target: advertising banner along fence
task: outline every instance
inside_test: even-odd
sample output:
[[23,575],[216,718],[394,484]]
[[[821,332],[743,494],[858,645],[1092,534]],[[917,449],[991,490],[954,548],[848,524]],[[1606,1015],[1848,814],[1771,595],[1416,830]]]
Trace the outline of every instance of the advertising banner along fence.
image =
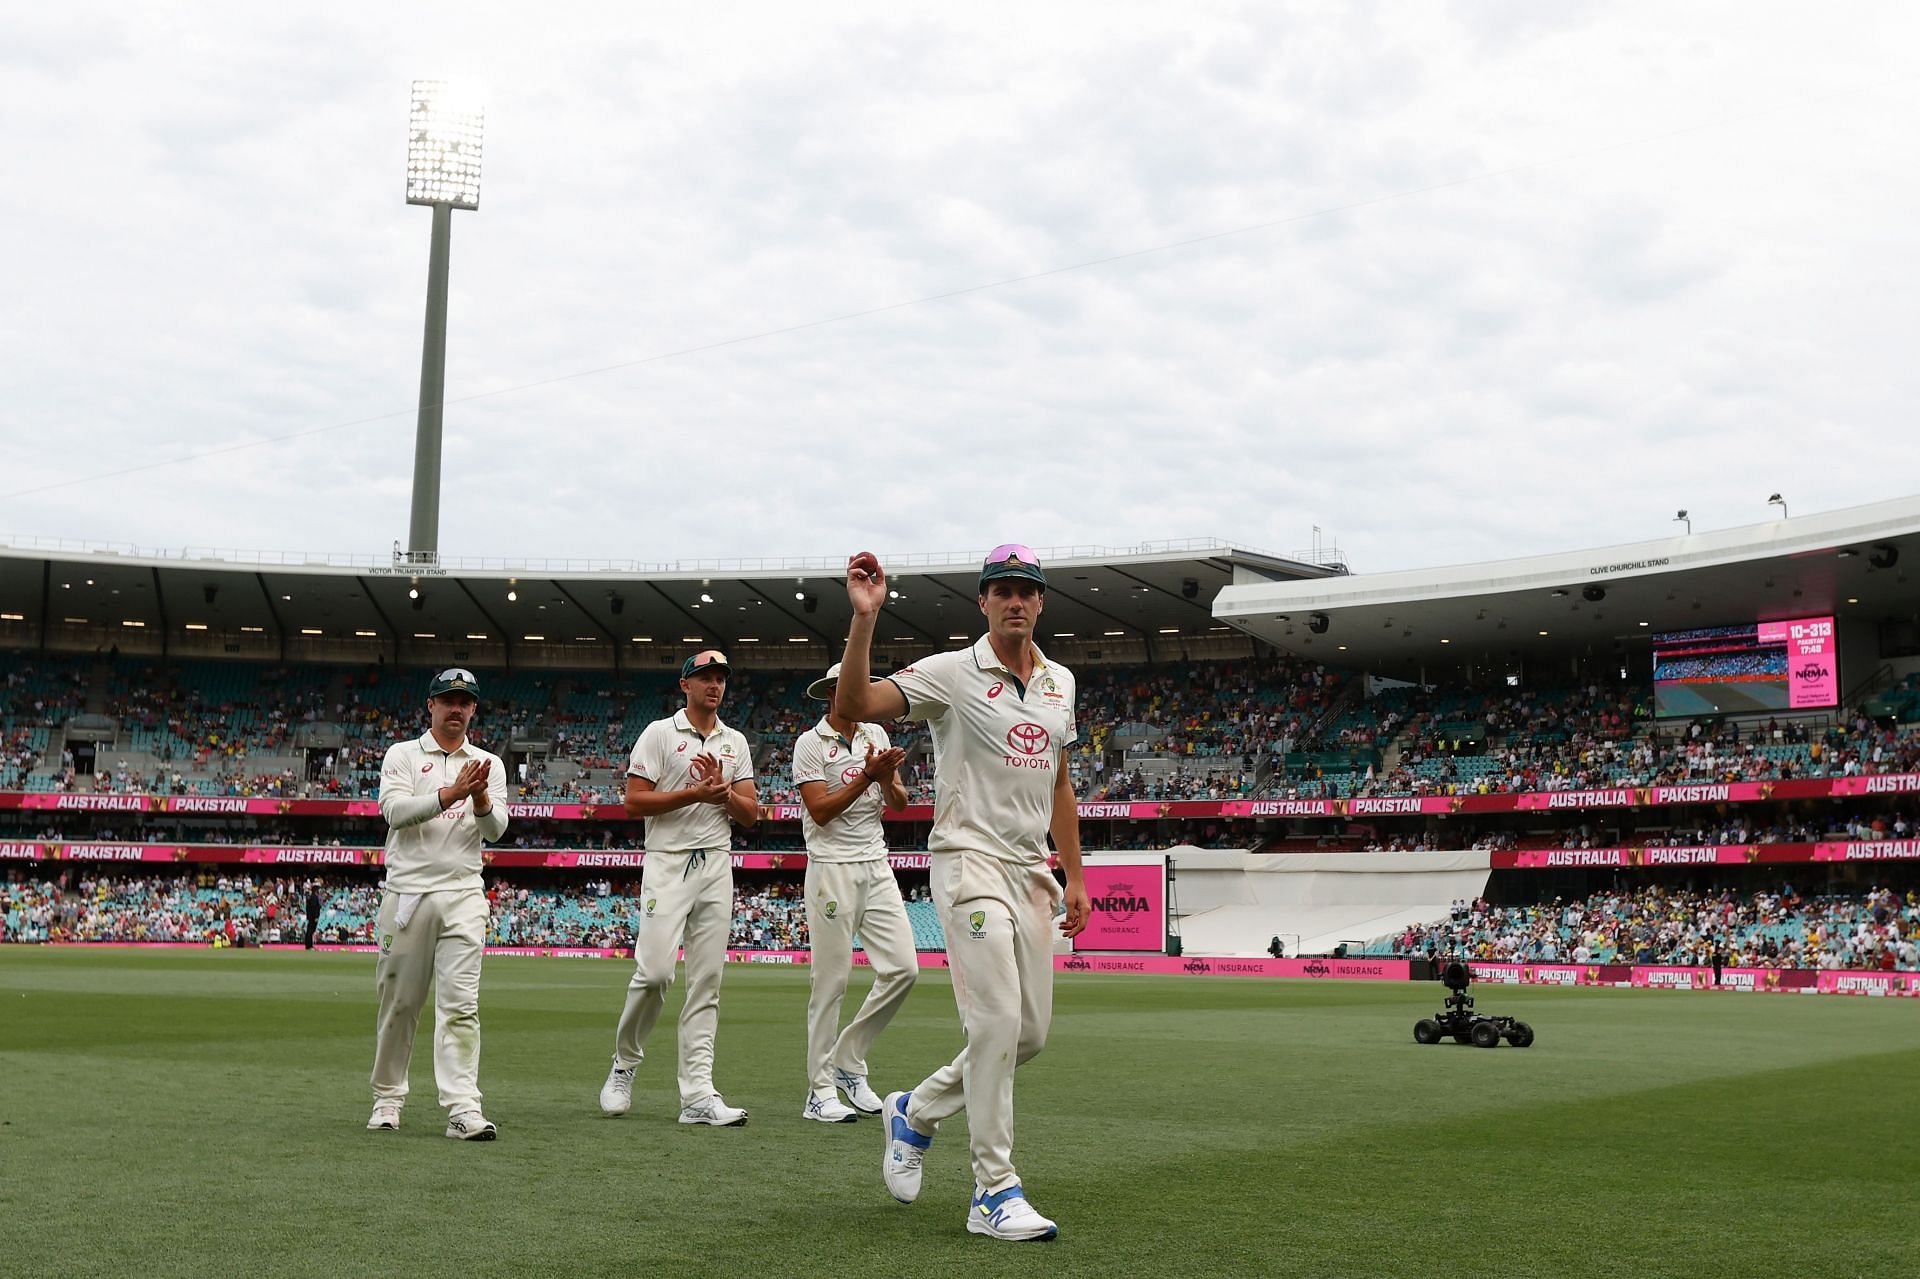
[[[1082,821],[1127,822],[1196,819],[1326,819],[1626,808],[1920,794],[1920,772],[1767,781],[1698,783],[1488,794],[1161,801],[1086,801],[1077,806]],[[378,804],[372,799],[174,796],[118,794],[0,792],[0,810],[146,813],[206,816],[315,816],[378,818]],[[521,821],[630,822],[623,805],[516,801],[508,803],[509,817]],[[1795,665],[1795,696],[1825,696],[1818,686],[1833,666],[1829,653],[1823,667],[1815,658]],[[927,824],[935,817],[932,805],[911,805],[903,811],[883,814],[888,824]],[[798,823],[802,811],[797,804],[764,805],[761,820],[771,823]]]
[[1091,907],[1088,926],[1074,941],[1075,951],[1124,951],[1161,953],[1165,950],[1166,928],[1166,862],[1157,860],[1149,863],[1125,864],[1089,864],[1083,869]]

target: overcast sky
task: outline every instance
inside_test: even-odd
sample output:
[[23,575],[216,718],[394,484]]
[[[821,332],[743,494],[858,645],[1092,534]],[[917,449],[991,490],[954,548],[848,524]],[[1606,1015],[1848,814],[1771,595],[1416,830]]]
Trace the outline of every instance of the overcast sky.
[[[1664,537],[1684,505],[1700,530],[1763,521],[1777,489],[1795,514],[1920,492],[1920,360],[1915,360],[1919,6],[1256,3],[672,6],[411,4],[129,6],[70,0],[0,15],[0,533],[186,546],[377,552],[406,537],[430,214],[402,202],[409,81],[450,75],[486,86],[483,207],[455,215],[447,397],[447,432],[441,547],[444,554],[676,558],[1101,544],[1212,535],[1287,554],[1322,526],[1360,572]],[[648,357],[1282,219],[1270,228],[671,359]],[[290,441],[46,492],[21,491],[279,435],[337,427]]]

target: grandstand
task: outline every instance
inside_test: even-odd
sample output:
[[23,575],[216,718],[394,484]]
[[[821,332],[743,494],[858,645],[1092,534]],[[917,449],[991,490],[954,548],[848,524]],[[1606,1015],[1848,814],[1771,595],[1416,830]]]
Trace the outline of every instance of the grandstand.
[[[1904,886],[1920,757],[1920,657],[1899,557],[1920,543],[1920,504],[1910,501],[1671,541],[1415,574],[1364,575],[1215,542],[1042,553],[1054,575],[1042,644],[1080,673],[1080,738],[1070,760],[1090,852],[1178,852],[1185,894],[1175,919],[1188,953],[1255,955],[1283,931],[1292,950],[1358,949],[1444,922],[1454,900],[1610,891],[1596,876],[1657,881],[1672,849],[1760,879],[1797,860],[1801,890],[1863,895],[1862,862]],[[385,745],[418,731],[420,690],[432,669],[457,661],[478,671],[488,699],[473,736],[509,761],[514,825],[493,858],[493,876],[513,903],[495,920],[498,945],[623,945],[626,896],[578,892],[579,868],[638,852],[641,832],[618,805],[627,751],[640,726],[677,706],[673,666],[689,643],[723,643],[737,666],[724,715],[750,737],[766,820],[737,840],[744,874],[772,896],[736,933],[735,946],[804,948],[804,925],[772,915],[804,859],[787,762],[792,739],[819,714],[803,688],[834,656],[846,609],[834,561],[574,566],[199,560],[119,548],[0,552],[0,849],[22,864],[8,935],[29,937],[54,863],[111,862],[127,893],[62,926],[73,936],[206,925],[258,940],[273,866],[312,857],[376,863],[383,829],[370,805]],[[1757,634],[1751,618],[1833,615],[1841,689],[1828,703],[1745,715],[1661,716],[1655,704],[1653,635],[1688,680],[1780,675],[1779,650],[1720,652]],[[883,668],[970,637],[972,556],[898,556],[879,659]],[[897,852],[922,850],[932,815],[930,743],[903,726],[913,807],[886,823]],[[345,944],[364,937],[371,869],[332,889],[330,935]],[[1484,881],[1456,894],[1416,887],[1444,865]],[[924,893],[924,870],[908,855],[898,870],[909,893]],[[1391,875],[1361,874],[1368,856],[1406,857]],[[145,887],[133,859],[175,862]],[[919,944],[939,949],[937,923],[919,912]]]

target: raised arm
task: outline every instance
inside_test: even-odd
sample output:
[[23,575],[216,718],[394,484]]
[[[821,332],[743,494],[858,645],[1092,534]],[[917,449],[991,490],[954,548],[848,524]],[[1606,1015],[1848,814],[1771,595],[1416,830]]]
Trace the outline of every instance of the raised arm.
[[872,553],[863,551],[850,558],[847,585],[853,616],[837,682],[836,698],[840,713],[857,722],[880,722],[902,718],[908,711],[907,700],[898,687],[890,682],[870,683],[872,639],[887,589],[884,572]]

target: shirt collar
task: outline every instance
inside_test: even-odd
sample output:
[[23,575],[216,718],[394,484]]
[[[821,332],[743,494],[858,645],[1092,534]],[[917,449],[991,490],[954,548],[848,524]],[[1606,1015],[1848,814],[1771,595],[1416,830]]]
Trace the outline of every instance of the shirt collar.
[[[813,730],[822,738],[828,740],[845,740],[832,726],[829,719],[823,715]],[[857,740],[869,734],[870,726],[864,722],[856,723],[853,739]]]
[[[700,730],[692,724],[684,707],[674,713],[673,723],[676,730],[700,735]],[[723,720],[716,716],[715,736],[728,727]]]
[[429,730],[420,737],[419,744],[422,750],[429,753],[437,753],[446,754],[450,758],[468,752],[470,741],[464,737],[459,747],[452,751],[446,751],[442,748]]
[[[1010,673],[1000,659],[992,646],[990,634],[983,634],[972,647],[972,653],[977,667],[984,670],[996,670]],[[1035,674],[1046,668],[1048,664],[1043,653],[1036,642],[1029,640],[1034,656],[1034,670]]]

